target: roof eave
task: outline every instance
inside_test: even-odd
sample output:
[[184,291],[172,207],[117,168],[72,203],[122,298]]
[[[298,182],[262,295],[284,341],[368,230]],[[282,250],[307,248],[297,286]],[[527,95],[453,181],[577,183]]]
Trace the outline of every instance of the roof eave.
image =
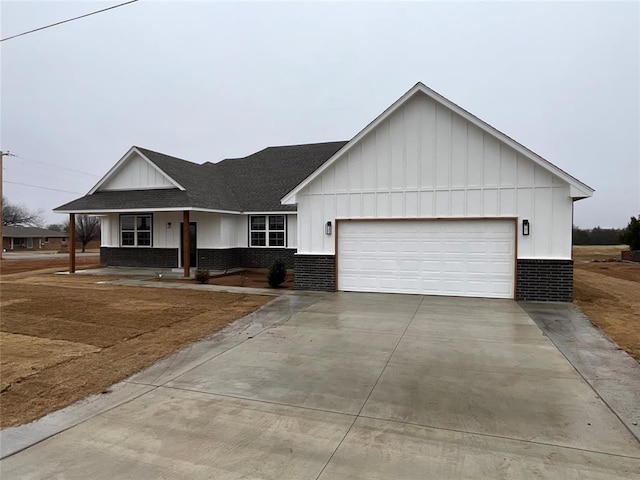
[[166,212],[173,212],[194,211],[212,213],[235,214],[241,214],[244,212],[230,210],[214,209],[199,207],[143,207],[139,208],[106,209],[53,209],[53,213],[68,214],[73,214],[102,215],[102,216],[115,213],[143,213]]
[[575,201],[581,200],[583,199],[592,197],[595,190],[590,187],[586,186],[586,188],[581,188],[578,186],[570,184],[570,190],[569,194],[571,198]]

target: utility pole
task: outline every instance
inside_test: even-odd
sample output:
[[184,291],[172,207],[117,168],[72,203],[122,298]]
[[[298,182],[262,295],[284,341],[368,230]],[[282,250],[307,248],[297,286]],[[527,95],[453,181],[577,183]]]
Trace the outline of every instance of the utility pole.
[[[8,151],[5,152],[0,150],[0,217],[3,218],[3,197],[2,199],[3,193],[3,160],[4,156],[16,156]],[[0,261],[2,258],[2,254],[4,250],[3,225],[2,219],[0,221],[0,240],[1,244],[0,251]]]

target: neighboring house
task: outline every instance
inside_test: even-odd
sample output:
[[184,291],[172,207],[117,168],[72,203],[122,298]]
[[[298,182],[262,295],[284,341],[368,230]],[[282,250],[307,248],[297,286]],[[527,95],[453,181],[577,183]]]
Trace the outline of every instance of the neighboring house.
[[59,212],[100,215],[102,219],[101,261],[108,265],[223,269],[233,267],[265,267],[279,257],[295,268],[295,284],[298,289],[405,293],[567,301],[572,299],[573,273],[571,255],[573,201],[592,196],[594,190],[422,84],[418,83],[350,141],[268,148],[247,157],[199,165],[133,146],[87,195],[55,209]]
[[67,234],[63,232],[54,231],[35,227],[17,226],[3,226],[2,231],[2,235],[3,251],[47,250],[58,251],[64,246],[66,246]]

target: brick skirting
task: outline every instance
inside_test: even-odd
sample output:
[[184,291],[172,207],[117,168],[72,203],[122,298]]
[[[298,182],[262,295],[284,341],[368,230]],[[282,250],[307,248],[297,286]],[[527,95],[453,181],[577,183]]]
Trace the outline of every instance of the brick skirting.
[[[294,268],[294,255],[297,249],[265,248],[231,248],[227,249],[197,249],[197,267],[212,270],[223,270],[231,268],[267,268],[276,260],[283,260],[289,269]],[[133,248],[101,247],[100,252],[101,264],[108,266],[161,268],[178,268],[178,248]]]
[[198,249],[197,252],[198,264],[198,268],[210,270],[225,270],[231,268],[235,268],[239,265],[236,254],[234,256],[234,249]]
[[296,290],[335,291],[335,255],[313,255],[297,254],[294,256],[295,268],[295,280],[294,282]]
[[110,266],[160,268],[178,268],[178,249],[174,248],[130,248],[108,247],[100,247],[100,263],[106,266]]
[[197,253],[198,257],[198,264],[199,268],[205,268],[211,270],[224,270],[232,268],[268,268],[275,260],[282,260],[286,265],[290,269],[294,268],[294,255],[297,249],[267,248],[229,248],[227,249],[198,249]]
[[274,261],[279,260],[283,261],[288,269],[294,269],[294,259],[297,249],[267,248],[235,248],[236,254],[238,257],[239,262],[242,267],[253,268],[269,268]]
[[517,259],[517,301],[550,301],[571,302],[573,298],[573,260],[534,259]]

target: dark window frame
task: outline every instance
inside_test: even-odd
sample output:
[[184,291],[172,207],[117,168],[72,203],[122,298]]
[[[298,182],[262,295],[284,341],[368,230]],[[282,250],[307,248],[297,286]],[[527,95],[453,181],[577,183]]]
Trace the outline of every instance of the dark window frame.
[[[122,248],[153,248],[153,214],[149,213],[132,213],[130,214],[121,214],[119,220],[119,243]],[[149,217],[149,229],[142,229],[138,227],[138,218]],[[123,229],[123,218],[133,218],[133,228]],[[141,232],[143,234],[149,233],[149,244],[140,244],[139,240]],[[123,240],[124,234],[125,233],[133,234],[133,244],[125,244]]]
[[[287,248],[287,239],[288,221],[286,214],[271,215],[265,214],[263,215],[248,215],[248,244],[250,248]],[[272,234],[282,234],[282,244],[277,245],[271,244]],[[258,234],[264,234],[264,244],[254,244],[254,235],[252,234],[256,234],[256,238],[262,236]],[[254,228],[254,223],[253,219],[263,219],[263,222],[259,222],[260,224],[264,224],[264,228]],[[282,225],[282,228],[271,228],[272,224],[272,220]],[[262,241],[255,243],[263,243]],[[273,242],[274,243],[281,243],[279,242]]]

